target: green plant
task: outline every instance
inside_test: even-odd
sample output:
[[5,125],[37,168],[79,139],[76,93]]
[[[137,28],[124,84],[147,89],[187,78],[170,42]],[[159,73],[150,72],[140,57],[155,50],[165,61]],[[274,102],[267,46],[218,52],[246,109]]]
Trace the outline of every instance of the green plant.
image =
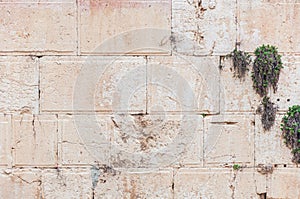
[[279,55],[276,47],[268,45],[262,45],[255,50],[255,53],[256,57],[253,64],[252,78],[253,82],[253,86],[255,90],[261,97],[265,97],[268,93],[268,91],[271,87],[275,93],[277,90],[277,84],[279,79],[280,71],[283,67],[281,59],[281,55]]
[[251,56],[247,53],[240,50],[236,50],[238,49],[236,48],[226,57],[231,57],[233,62],[234,72],[234,77],[238,77],[240,79],[244,79],[247,71],[250,69],[248,68],[251,62]]
[[270,97],[264,97],[262,101],[262,110],[260,111],[261,113],[261,119],[263,127],[266,130],[270,130],[273,125],[274,125],[277,109],[277,108],[274,103],[271,102],[269,98]]
[[241,169],[241,166],[237,164],[234,164],[233,167],[234,170],[238,170]]
[[293,162],[298,163],[300,163],[300,105],[295,105],[291,107],[290,107],[286,115],[283,117],[281,125],[282,134],[285,142],[286,146],[292,150],[293,158]]

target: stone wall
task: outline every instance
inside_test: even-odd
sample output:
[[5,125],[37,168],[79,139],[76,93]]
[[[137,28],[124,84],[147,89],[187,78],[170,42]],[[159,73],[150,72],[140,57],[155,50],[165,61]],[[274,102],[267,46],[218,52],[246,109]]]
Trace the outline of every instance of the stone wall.
[[[0,7],[0,198],[179,198],[300,198],[300,171],[292,161],[292,155],[281,138],[280,125],[281,119],[289,106],[300,103],[299,87],[300,81],[300,0],[133,0],[10,0],[2,0]],[[274,127],[269,131],[263,130],[257,108],[261,100],[252,88],[251,69],[243,81],[233,78],[232,62],[224,57],[233,50],[237,42],[242,50],[252,52],[263,43],[277,46],[283,58],[284,67],[278,85],[278,92],[270,96],[279,108]],[[239,170],[233,170],[234,165],[242,166]]]

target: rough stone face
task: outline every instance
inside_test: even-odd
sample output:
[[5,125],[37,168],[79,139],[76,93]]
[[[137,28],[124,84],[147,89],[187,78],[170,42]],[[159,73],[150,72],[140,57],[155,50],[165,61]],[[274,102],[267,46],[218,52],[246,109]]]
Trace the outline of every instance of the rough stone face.
[[13,118],[13,127],[14,137],[13,141],[14,147],[14,164],[17,166],[55,166],[57,163],[57,157],[58,153],[57,144],[57,118],[54,116],[38,115],[40,116],[23,115]]
[[84,54],[170,54],[170,43],[169,39],[171,34],[171,0],[150,1],[140,0],[132,2],[128,1],[123,1],[107,0],[103,1],[93,0],[79,0],[80,28],[80,51]]
[[34,1],[13,2],[9,1],[5,1],[0,4],[0,39],[1,37],[0,44],[1,47],[0,54],[8,53],[17,54],[65,54],[74,54],[76,51],[76,6],[75,1],[67,0],[69,1],[57,1],[53,2],[47,0],[42,2]]
[[234,76],[234,70],[232,60],[228,58],[221,59],[221,64],[222,68],[221,70],[220,95],[221,93],[220,100],[220,106],[221,112],[227,113],[228,112],[255,112],[255,111],[260,103],[260,99],[253,89],[253,85],[251,77],[251,72],[252,68],[250,67],[244,79],[239,79]]
[[235,22],[236,10],[236,1],[214,0],[207,1],[195,0],[189,0],[185,1],[179,0],[172,0],[172,40],[173,38],[172,45],[174,51],[183,54],[192,55],[227,54],[234,48],[236,40],[236,26]]
[[141,57],[53,57],[41,59],[41,111],[49,112],[50,111],[60,111],[75,112],[82,111],[89,112],[93,111],[108,112],[145,112],[146,108],[146,60]]
[[282,131],[280,130],[280,126],[283,115],[277,115],[276,118],[275,123],[271,130],[269,131],[264,131],[262,127],[260,115],[256,115],[255,118],[255,156],[256,164],[262,164],[266,165],[273,164],[292,164],[292,157],[291,150],[286,147],[284,143],[284,141],[281,135],[282,135]]
[[41,191],[39,186],[41,182],[39,174],[39,171],[35,170],[17,170],[1,169],[0,172],[0,198],[41,198],[42,196]]
[[172,198],[172,182],[173,174],[171,170],[148,171],[143,170],[139,171],[109,170],[105,172],[100,171],[99,181],[95,189],[95,198],[102,198],[106,199],[113,198],[151,198],[155,199],[162,198]]
[[149,57],[147,64],[148,78],[148,110],[150,113],[165,112],[196,112],[215,113],[219,112],[219,97],[220,87],[219,82],[220,80],[218,64],[218,57],[192,57],[177,55],[169,57]]
[[290,0],[286,1],[275,0],[271,1],[261,0],[254,1],[248,0],[242,0],[238,2],[239,6],[238,23],[238,31],[239,39],[238,39],[241,43],[241,49],[252,52],[259,46],[263,44],[269,44],[273,45],[278,46],[280,52],[300,52],[299,39],[299,32],[300,23],[299,19],[300,15],[300,4],[295,1]]
[[37,113],[39,109],[38,98],[38,68],[37,61],[29,57],[20,57],[4,56],[0,58],[0,111],[3,113],[19,112],[20,113]]
[[60,142],[61,154],[60,154],[62,165],[77,165],[98,163],[99,164],[109,164],[110,142],[110,138],[111,132],[110,123],[112,123],[110,116],[100,116],[96,117],[92,115],[90,116],[77,115],[75,116],[59,116],[59,128]]
[[254,157],[254,115],[219,115],[217,116],[209,116],[204,118],[204,162],[205,166],[231,164],[237,163],[242,164],[253,165]]
[[42,176],[42,185],[41,185],[43,193],[44,198],[72,198],[76,199],[87,198],[92,198],[92,188],[91,190],[92,184],[90,171],[86,169],[81,169],[68,169],[48,170],[44,170]]
[[10,165],[12,161],[11,158],[11,136],[10,131],[11,133],[11,120],[10,116],[8,116],[0,115],[0,165],[2,165],[6,166]]

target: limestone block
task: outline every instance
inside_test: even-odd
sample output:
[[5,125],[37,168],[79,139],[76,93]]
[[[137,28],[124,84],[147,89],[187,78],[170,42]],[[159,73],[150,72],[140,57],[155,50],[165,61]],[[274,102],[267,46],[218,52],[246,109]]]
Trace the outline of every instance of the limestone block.
[[84,116],[82,115],[68,116],[62,115],[64,116],[59,116],[59,128],[61,155],[61,161],[63,165],[77,165],[98,163],[99,164],[108,164],[110,149],[110,131],[109,127],[112,122],[110,116],[100,116],[88,115]]
[[10,131],[11,133],[11,117],[7,115],[0,115],[0,165],[8,165],[10,164],[12,160],[11,155],[11,139],[12,137]]
[[95,189],[95,198],[101,198],[105,199],[116,198],[157,198],[155,199],[164,198],[172,198],[172,182],[173,174],[171,170],[163,170],[141,171],[131,171],[119,170],[117,171],[109,171],[105,173],[101,172],[99,178],[98,183]]
[[146,108],[146,72],[145,59],[141,57],[49,57],[41,60],[41,110],[45,112],[54,111],[62,111],[73,112],[82,111],[89,112],[93,111],[106,112],[145,112]]
[[37,113],[39,109],[38,108],[38,67],[36,61],[28,57],[8,57],[4,56],[0,58],[0,111],[5,113],[16,112],[33,113]]
[[236,1],[217,0],[209,0],[205,1],[197,0],[190,0],[186,1],[178,0],[172,0],[172,30],[173,50],[181,54],[196,55],[220,54],[225,55],[232,51],[235,45],[236,37],[236,26],[235,22],[236,10]]
[[80,0],[79,3],[80,25],[80,51],[84,54],[170,54],[171,20],[171,0],[150,1],[144,0],[133,1],[135,2],[120,0],[106,0],[102,1],[94,0]]
[[253,85],[251,77],[251,69],[247,72],[245,78],[241,80],[235,77],[234,76],[234,70],[232,60],[229,58],[224,58],[221,63],[222,67],[221,74],[220,90],[221,95],[220,99],[220,106],[221,112],[227,113],[234,112],[255,112],[255,111],[260,103],[259,95],[256,94],[254,88],[253,90]]
[[300,175],[299,168],[283,168],[279,169],[275,169],[268,181],[266,182],[268,183],[267,196],[269,198],[283,198],[290,199],[299,198],[300,192],[300,183],[299,178],[300,180]]
[[278,106],[279,110],[280,111],[284,111],[284,112],[288,111],[288,108],[293,105],[300,104],[300,97],[297,91],[298,91],[300,82],[300,56],[283,56],[282,59],[284,67],[281,71],[279,80],[278,85],[278,89],[276,93],[271,93],[272,101]]
[[226,169],[196,169],[191,168],[187,169],[181,169],[175,174],[174,185],[174,198],[184,198],[188,199],[201,198],[231,198],[232,192],[229,186],[232,180],[232,175],[230,170]]
[[217,116],[208,116],[204,118],[204,162],[206,166],[238,163],[241,164],[253,165],[254,157],[254,115],[219,115]]
[[34,116],[30,115],[24,115],[20,116],[13,117],[13,122],[14,142],[13,140],[14,148],[14,164],[17,166],[55,166],[57,162],[58,149],[57,148],[57,119],[55,116],[45,115]]
[[147,109],[149,113],[168,112],[191,112],[214,113],[219,113],[220,87],[219,83],[220,79],[219,68],[218,69],[219,61],[217,57],[191,57],[174,55],[169,57],[149,57],[147,64],[148,78],[147,84],[148,86],[148,105]]
[[239,1],[238,27],[239,35],[239,40],[241,43],[241,49],[252,52],[259,46],[263,44],[269,44],[273,45],[278,46],[280,52],[300,52],[299,38],[300,34],[300,20],[299,22],[300,14],[300,4],[295,1],[291,1],[271,0],[273,1],[261,0],[254,1],[248,0]]
[[46,0],[41,2],[39,1],[5,1],[0,4],[0,39],[1,37],[0,44],[1,47],[0,54],[10,53],[17,54],[75,54],[77,44],[76,39],[76,6],[75,1],[51,1]]
[[41,182],[40,177],[38,171],[32,170],[19,170],[15,171],[7,170],[0,170],[0,198],[41,198],[42,196],[41,191],[39,186]]
[[262,127],[261,120],[261,116],[256,114],[255,119],[255,156],[256,164],[262,164],[266,165],[273,164],[293,164],[292,161],[292,157],[291,150],[287,148],[282,137],[282,132],[280,128],[280,126],[283,115],[276,115],[276,119],[274,125],[270,131],[264,131]]
[[70,169],[48,170],[44,170],[42,176],[42,185],[41,185],[43,193],[44,198],[72,198],[76,199],[87,198],[92,199],[92,189],[91,191],[92,184],[90,171],[86,169],[82,169],[76,168],[78,169]]
[[183,115],[115,115],[112,119],[114,122],[114,128],[112,136],[111,164],[113,167],[122,168],[132,167],[137,168],[143,167],[148,168],[161,168],[181,164],[193,164],[202,165],[203,125],[201,116],[195,115]]

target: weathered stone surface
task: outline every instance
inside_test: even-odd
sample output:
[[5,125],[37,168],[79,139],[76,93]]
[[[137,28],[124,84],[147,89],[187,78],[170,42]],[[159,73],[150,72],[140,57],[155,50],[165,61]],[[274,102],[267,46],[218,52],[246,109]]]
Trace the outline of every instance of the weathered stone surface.
[[0,111],[4,113],[17,112],[33,113],[37,113],[39,109],[38,108],[38,68],[36,60],[29,57],[9,57],[4,56],[0,58]]
[[175,55],[170,57],[149,57],[147,64],[148,78],[147,84],[148,86],[148,105],[147,109],[149,113],[166,112],[196,112],[215,113],[219,112],[220,80],[219,67],[218,69],[219,61],[217,57],[191,57]]
[[291,0],[286,1],[274,0],[270,1],[264,0],[250,1],[252,0],[242,0],[238,1],[239,7],[238,21],[239,33],[239,40],[241,43],[241,49],[252,52],[259,46],[263,44],[271,44],[279,47],[279,51],[284,52],[300,52],[299,38],[300,36],[300,20],[299,22],[300,14],[300,6],[299,2]]
[[42,176],[42,185],[41,185],[43,193],[43,198],[72,198],[76,199],[87,198],[92,198],[92,184],[90,171],[86,169],[80,169],[68,169],[48,170],[44,170]]
[[122,170],[118,171],[110,170],[105,173],[100,172],[99,180],[96,188],[95,189],[95,198],[101,198],[105,199],[116,198],[162,198],[172,198],[172,182],[173,174],[171,170],[167,170],[139,171],[127,171]]
[[185,198],[189,199],[198,198],[231,198],[232,192],[229,186],[232,180],[231,170],[227,169],[196,169],[191,168],[187,169],[181,169],[175,174],[174,185],[174,194],[175,198]]
[[0,165],[10,165],[12,161],[11,154],[11,139],[12,137],[10,133],[11,131],[11,118],[10,116],[0,115]]
[[191,115],[146,115],[142,116],[126,115],[116,115],[112,118],[114,121],[114,128],[112,138],[111,165],[115,167],[127,168],[136,167],[157,168],[161,168],[179,164],[202,164],[202,145],[203,129],[202,120],[201,116]]
[[171,0],[150,1],[142,0],[135,1],[133,2],[125,0],[120,1],[110,0],[101,1],[95,0],[79,0],[80,26],[80,51],[84,54],[170,54],[170,43],[169,39],[171,34]]
[[272,100],[277,106],[278,104],[279,111],[283,111],[286,112],[290,106],[297,104],[299,104],[300,98],[300,97],[297,91],[298,91],[300,82],[300,56],[283,56],[282,59],[284,68],[281,71],[279,80],[278,85],[278,89],[276,93],[271,93]]
[[62,54],[75,54],[76,50],[76,6],[75,1],[42,1],[44,2],[36,1],[21,1],[14,2],[8,1],[0,3],[0,23],[0,45],[1,47],[0,54],[8,53],[17,54]]
[[229,164],[238,163],[242,164],[253,165],[254,161],[254,115],[219,115],[217,116],[209,116],[204,118],[204,162],[205,166],[216,165]]
[[253,90],[253,85],[251,77],[251,71],[250,67],[244,79],[239,79],[234,76],[234,70],[232,60],[229,58],[223,58],[221,63],[222,67],[221,74],[220,91],[220,106],[221,112],[227,113],[230,112],[255,112],[255,111],[260,103],[259,95],[256,94],[254,88]]
[[181,54],[196,55],[221,54],[224,55],[228,54],[234,48],[236,39],[236,26],[235,22],[236,10],[236,1],[214,0],[207,1],[195,0],[190,0],[186,1],[178,0],[173,0],[172,11],[172,27],[173,47],[174,51]]
[[37,116],[25,115],[20,116],[13,117],[13,122],[14,142],[13,140],[14,148],[14,164],[17,166],[55,166],[57,163],[57,157],[58,153],[57,144],[57,118],[54,116],[43,116],[41,115]]
[[41,59],[41,110],[46,112],[53,111],[65,111],[69,112],[86,111],[115,112],[145,112],[146,108],[146,60],[141,57],[52,57],[50,58]]
[[280,130],[280,126],[283,115],[277,115],[276,118],[275,123],[271,130],[267,131],[264,131],[262,127],[261,120],[261,116],[256,114],[255,119],[255,160],[257,165],[260,164],[268,165],[271,164],[292,164],[292,157],[291,150],[286,147],[284,143],[284,141],[282,137],[282,131]]
[[299,182],[300,177],[299,168],[283,168],[281,169],[276,169],[270,177],[267,182],[268,184],[267,193],[267,197],[270,198],[286,198],[290,199],[295,198],[299,198],[300,192],[300,180]]
[[40,180],[39,171],[37,170],[11,170],[5,169],[7,170],[0,170],[0,198],[33,198],[41,198],[42,196],[41,191],[39,186],[41,182]]
[[74,165],[91,164],[95,163],[100,164],[109,164],[110,143],[111,129],[112,123],[111,116],[89,116],[77,115],[75,116],[59,116],[59,128],[60,140],[59,140],[61,151],[60,157],[63,165]]

